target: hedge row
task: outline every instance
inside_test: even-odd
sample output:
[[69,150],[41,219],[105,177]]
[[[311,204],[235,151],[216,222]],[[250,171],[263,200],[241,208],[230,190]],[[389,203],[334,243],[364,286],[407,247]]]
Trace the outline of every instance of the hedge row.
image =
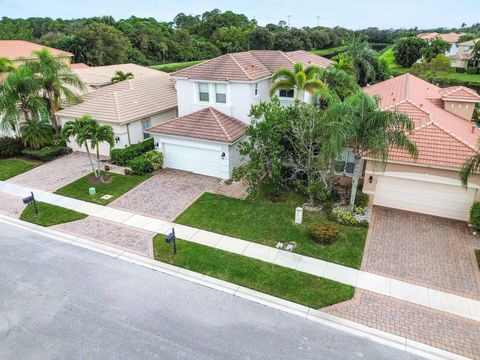
[[154,142],[153,137],[149,139],[144,141],[137,144],[131,145],[125,148],[121,149],[112,149],[110,152],[110,162],[117,165],[122,166],[126,166],[130,161],[147,152],[154,149]]
[[59,156],[65,155],[71,152],[71,149],[62,145],[56,145],[54,146],[49,146],[39,149],[33,149],[29,148],[22,150],[22,154],[29,158],[45,162],[53,159]]
[[151,150],[137,157],[129,162],[129,165],[131,169],[131,173],[134,175],[144,175],[151,172],[161,169],[163,165],[163,154],[158,152],[155,150]]
[[20,138],[10,137],[0,137],[0,158],[4,158],[15,157],[21,155],[24,148],[24,146],[21,139]]

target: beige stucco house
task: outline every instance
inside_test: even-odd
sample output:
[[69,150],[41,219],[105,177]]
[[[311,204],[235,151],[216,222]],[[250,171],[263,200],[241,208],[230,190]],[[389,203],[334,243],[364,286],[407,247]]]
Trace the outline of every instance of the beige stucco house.
[[480,200],[480,175],[476,174],[471,177],[467,188],[462,187],[459,178],[459,171],[465,161],[475,153],[480,136],[480,132],[475,123],[471,121],[475,104],[480,101],[480,96],[473,90],[460,86],[440,88],[410,74],[406,74],[365,88],[364,91],[379,98],[381,108],[407,114],[415,123],[415,129],[408,135],[416,144],[419,152],[418,159],[414,160],[405,150],[391,149],[386,167],[374,158],[365,157],[364,162],[364,178],[363,191],[370,195],[372,204],[462,220],[468,220],[470,208],[474,200]]
[[480,38],[479,38],[463,42],[458,44],[458,49],[457,53],[449,57],[452,61],[452,65],[453,67],[466,69],[468,67],[480,67],[480,59],[473,59],[473,49],[476,43],[480,42]]

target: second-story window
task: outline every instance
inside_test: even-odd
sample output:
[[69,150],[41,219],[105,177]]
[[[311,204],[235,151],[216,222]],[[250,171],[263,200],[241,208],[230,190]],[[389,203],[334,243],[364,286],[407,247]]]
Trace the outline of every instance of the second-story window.
[[215,99],[216,103],[219,103],[226,104],[227,100],[227,89],[226,85],[222,84],[215,84]]
[[209,102],[209,84],[205,83],[199,83],[198,85],[199,97],[199,101],[204,102]]
[[150,134],[145,131],[152,126],[151,125],[150,119],[146,119],[148,120],[143,120],[142,123],[143,137],[144,139],[148,139],[150,136]]
[[290,90],[285,89],[283,89],[279,91],[279,96],[285,98],[293,98],[294,96],[294,89],[288,89]]

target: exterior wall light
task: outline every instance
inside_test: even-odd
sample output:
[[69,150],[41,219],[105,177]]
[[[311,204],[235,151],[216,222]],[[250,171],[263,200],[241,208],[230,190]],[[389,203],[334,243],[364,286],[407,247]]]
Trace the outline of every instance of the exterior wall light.
[[222,152],[221,155],[221,159],[224,160],[226,155],[225,152]]
[[374,176],[370,175],[368,180],[370,184],[373,182],[373,177]]
[[116,143],[120,142],[120,137],[118,136],[115,137],[115,141]]

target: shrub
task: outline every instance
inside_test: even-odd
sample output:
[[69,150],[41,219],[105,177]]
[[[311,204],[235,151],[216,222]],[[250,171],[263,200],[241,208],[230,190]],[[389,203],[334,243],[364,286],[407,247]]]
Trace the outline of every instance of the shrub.
[[334,224],[327,224],[323,226],[315,227],[310,229],[310,238],[314,241],[321,244],[331,244],[335,242],[339,238],[340,234],[339,227]]
[[0,137],[0,158],[4,158],[13,157],[20,155],[21,155],[22,151],[24,148],[22,141],[20,138],[8,137]]
[[234,168],[232,174],[232,180],[235,181],[239,181],[246,177],[248,170],[248,166],[247,164],[243,164],[239,166]]
[[153,137],[149,139],[144,141],[137,144],[131,145],[125,148],[121,149],[112,149],[110,152],[110,162],[117,165],[122,166],[126,166],[132,160],[147,152],[147,151],[154,150],[154,142]]
[[466,72],[468,74],[477,74],[478,70],[477,67],[467,67]]
[[346,225],[358,225],[361,223],[360,222],[351,212],[343,210],[338,210],[335,214],[339,222]]
[[144,175],[152,172],[161,168],[163,164],[163,155],[155,150],[153,150],[137,157],[129,162],[129,165],[131,169],[131,173],[134,175]]
[[455,68],[456,73],[465,73],[466,71],[466,69],[464,68]]
[[28,148],[23,150],[22,153],[27,157],[38,160],[46,162],[51,160],[59,156],[64,155],[70,152],[70,150],[63,146],[49,146],[39,149],[34,149]]
[[477,202],[476,200],[470,209],[470,220],[472,225],[475,230],[480,230],[480,202]]
[[358,207],[364,208],[368,206],[369,200],[369,196],[361,191],[357,191],[355,201],[355,206]]

